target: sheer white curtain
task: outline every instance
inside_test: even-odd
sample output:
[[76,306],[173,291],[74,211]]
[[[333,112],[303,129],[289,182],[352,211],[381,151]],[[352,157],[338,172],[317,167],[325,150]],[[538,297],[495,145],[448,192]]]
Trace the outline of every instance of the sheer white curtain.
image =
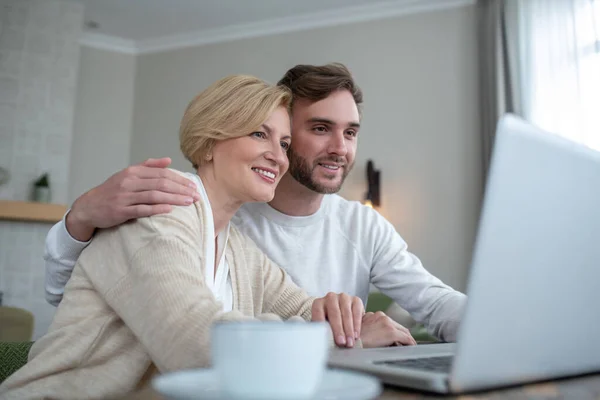
[[482,139],[482,149],[484,173],[487,174],[493,150],[498,119],[507,112],[524,117],[521,90],[520,61],[518,3],[514,0],[480,0],[477,2],[479,75],[481,125]]
[[521,86],[524,116],[533,123],[545,129],[568,137],[600,151],[600,0],[519,0],[519,35]]

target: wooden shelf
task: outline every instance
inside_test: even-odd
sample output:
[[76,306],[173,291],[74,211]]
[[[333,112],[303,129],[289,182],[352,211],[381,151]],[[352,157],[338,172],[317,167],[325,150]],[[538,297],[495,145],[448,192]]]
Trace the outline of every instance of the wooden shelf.
[[37,222],[54,223],[61,220],[68,209],[65,205],[45,203],[0,200],[0,220],[5,220],[31,222]]

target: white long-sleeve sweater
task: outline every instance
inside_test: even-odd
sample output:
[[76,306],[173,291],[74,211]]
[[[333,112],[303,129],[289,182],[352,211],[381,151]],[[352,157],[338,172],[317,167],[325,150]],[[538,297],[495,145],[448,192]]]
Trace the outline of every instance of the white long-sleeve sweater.
[[[232,221],[236,227],[251,238],[267,255],[287,272],[297,284],[313,296],[324,296],[328,291],[341,292],[360,297],[366,305],[370,283],[389,296],[410,313],[414,319],[425,324],[430,333],[445,341],[455,341],[459,322],[466,304],[466,296],[446,285],[427,271],[417,257],[408,251],[406,243],[391,224],[376,211],[354,201],[348,201],[337,195],[326,195],[319,210],[315,214],[303,217],[294,217],[280,213],[265,203],[251,203],[243,205]],[[67,232],[63,220],[55,225],[49,233],[46,242],[47,298],[52,303],[57,304],[77,258],[87,243],[74,241]]]

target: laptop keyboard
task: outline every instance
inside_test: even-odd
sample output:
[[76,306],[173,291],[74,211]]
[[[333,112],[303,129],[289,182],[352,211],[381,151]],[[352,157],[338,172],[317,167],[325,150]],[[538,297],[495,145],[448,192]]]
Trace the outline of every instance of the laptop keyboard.
[[378,365],[383,365],[423,370],[427,371],[449,373],[453,360],[453,356],[439,356],[437,357],[432,357],[409,359],[374,362]]

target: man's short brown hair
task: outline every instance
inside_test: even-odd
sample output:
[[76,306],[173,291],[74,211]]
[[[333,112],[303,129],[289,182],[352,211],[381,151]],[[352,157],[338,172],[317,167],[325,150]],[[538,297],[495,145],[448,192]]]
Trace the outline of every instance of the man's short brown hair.
[[360,111],[363,100],[363,95],[361,89],[356,85],[350,72],[346,66],[340,63],[332,63],[321,66],[307,65],[298,65],[288,70],[284,76],[278,83],[278,85],[287,87],[292,93],[292,102],[297,99],[307,99],[311,101],[319,101],[324,99],[334,92],[340,90],[348,90],[352,95],[356,104]]

